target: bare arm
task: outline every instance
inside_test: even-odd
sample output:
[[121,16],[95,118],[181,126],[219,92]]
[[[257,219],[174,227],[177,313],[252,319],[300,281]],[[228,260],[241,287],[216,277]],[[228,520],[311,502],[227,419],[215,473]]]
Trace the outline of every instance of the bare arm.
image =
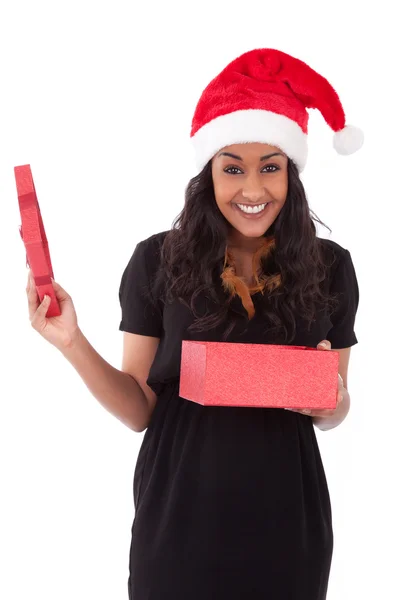
[[133,431],[140,432],[146,428],[149,420],[150,410],[147,398],[139,384],[130,374],[115,368],[99,355],[79,329],[79,333],[72,344],[62,350],[62,353],[79,374],[92,394],[108,412],[112,414]]

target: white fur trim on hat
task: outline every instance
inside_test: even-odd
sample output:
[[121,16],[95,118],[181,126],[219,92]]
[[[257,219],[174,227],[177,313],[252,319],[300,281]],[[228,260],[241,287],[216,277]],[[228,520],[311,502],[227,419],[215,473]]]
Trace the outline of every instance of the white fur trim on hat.
[[307,136],[296,122],[286,116],[270,111],[258,109],[237,110],[218,117],[203,125],[191,138],[194,149],[197,169],[201,170],[212,157],[222,148],[229,145],[244,143],[259,142],[279,147],[283,152],[297,164],[300,173],[306,165],[308,151]]

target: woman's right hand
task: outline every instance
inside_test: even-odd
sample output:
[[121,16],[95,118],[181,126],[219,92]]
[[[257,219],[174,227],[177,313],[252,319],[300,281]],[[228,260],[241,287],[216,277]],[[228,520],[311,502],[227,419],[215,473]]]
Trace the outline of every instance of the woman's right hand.
[[71,296],[57,283],[53,280],[52,285],[60,307],[61,315],[53,317],[46,318],[46,314],[50,305],[50,299],[40,302],[39,298],[31,271],[29,269],[28,280],[26,290],[28,298],[29,316],[32,327],[45,339],[61,351],[69,347],[78,336],[80,332],[77,321],[77,317]]

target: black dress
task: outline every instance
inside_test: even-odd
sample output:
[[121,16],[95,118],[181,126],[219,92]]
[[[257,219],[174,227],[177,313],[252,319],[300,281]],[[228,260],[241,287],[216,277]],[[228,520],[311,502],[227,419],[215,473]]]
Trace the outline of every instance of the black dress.
[[[333,548],[332,516],[328,486],[311,417],[282,409],[230,407],[205,407],[179,397],[179,379],[182,339],[220,341],[225,326],[200,334],[187,334],[186,328],[194,321],[189,309],[177,301],[163,309],[159,301],[154,309],[147,301],[143,292],[159,263],[159,249],[167,232],[160,232],[139,243],[123,273],[120,290],[122,317],[119,330],[161,338],[147,383],[159,397],[145,434],[137,461],[133,486],[135,513],[132,529],[128,587],[130,600],[322,600],[326,598]],[[323,339],[329,339],[334,350],[357,344],[354,326],[359,297],[356,275],[349,252],[331,240],[322,240],[326,248],[338,257],[330,270],[328,285],[336,292],[340,292],[340,304],[331,317],[320,315],[309,332],[298,319],[296,339],[290,344],[314,347]],[[242,329],[234,329],[227,341],[245,343],[272,343],[259,325],[259,310],[248,324],[240,298],[235,297],[236,309],[242,308]],[[264,296],[257,294],[253,296],[254,309]]]

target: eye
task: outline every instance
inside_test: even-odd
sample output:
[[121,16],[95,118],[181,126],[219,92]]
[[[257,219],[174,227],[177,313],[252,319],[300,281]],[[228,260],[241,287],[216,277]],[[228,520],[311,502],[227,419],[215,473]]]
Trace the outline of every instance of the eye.
[[[265,172],[273,173],[279,171],[280,169],[281,168],[276,165],[272,164],[268,164],[263,167],[262,172],[263,170],[268,168],[272,168],[275,170],[271,171],[267,171]],[[236,172],[232,173],[232,169],[237,171],[242,172],[238,167],[234,166],[230,166],[224,169],[225,174],[226,173],[234,175],[238,173]]]

